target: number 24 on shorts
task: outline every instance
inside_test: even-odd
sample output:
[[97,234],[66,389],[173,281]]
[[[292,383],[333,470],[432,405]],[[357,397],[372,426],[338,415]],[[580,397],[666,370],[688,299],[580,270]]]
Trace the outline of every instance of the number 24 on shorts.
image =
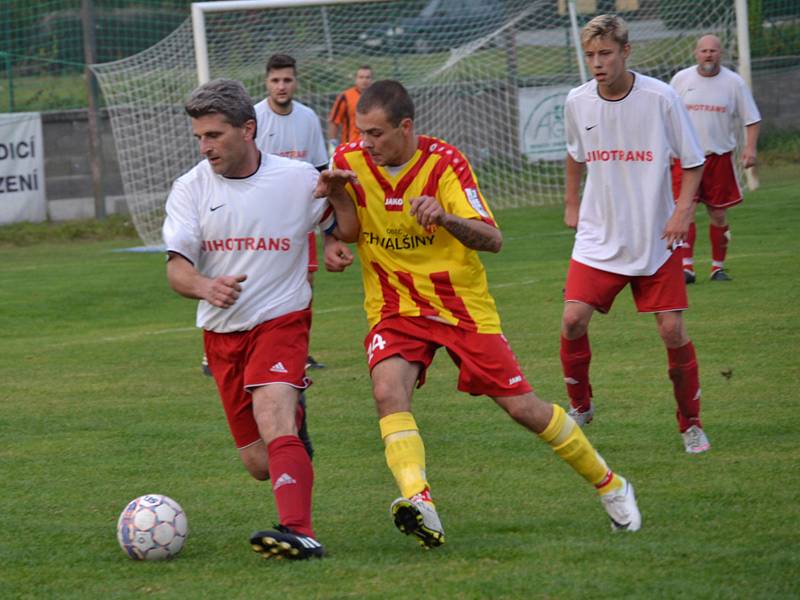
[[383,350],[386,346],[386,342],[378,332],[373,336],[367,351],[368,356],[368,360],[371,364],[373,357],[375,350]]

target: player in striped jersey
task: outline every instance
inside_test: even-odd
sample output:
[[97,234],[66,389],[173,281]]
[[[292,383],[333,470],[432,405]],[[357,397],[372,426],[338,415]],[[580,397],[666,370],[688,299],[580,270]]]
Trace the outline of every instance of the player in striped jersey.
[[631,484],[611,471],[571,418],[559,407],[545,403],[534,394],[502,332],[501,325],[478,251],[499,252],[503,238],[466,157],[456,148],[436,138],[414,133],[414,106],[406,90],[396,81],[378,81],[363,93],[355,115],[363,142],[340,145],[332,159],[335,168],[356,172],[359,181],[345,186],[354,202],[361,229],[357,246],[362,268],[366,312],[371,330],[364,340],[387,463],[403,495],[390,505],[395,524],[404,533],[414,535],[425,548],[443,544],[445,534],[430,494],[423,441],[411,411],[413,389],[424,384],[426,371],[439,347],[444,347],[460,370],[457,389],[475,395],[488,395],[515,420],[549,443],[555,452],[598,490],[615,529],[638,530],[641,521]]

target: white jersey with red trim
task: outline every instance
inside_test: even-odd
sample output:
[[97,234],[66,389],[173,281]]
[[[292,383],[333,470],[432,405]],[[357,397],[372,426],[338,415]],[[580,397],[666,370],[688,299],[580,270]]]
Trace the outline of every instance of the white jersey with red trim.
[[291,112],[286,115],[277,114],[268,106],[268,101],[265,99],[254,105],[257,121],[256,144],[261,151],[307,162],[316,167],[326,167],[329,159],[319,119],[312,109],[293,99]]
[[197,327],[221,333],[248,330],[265,321],[308,307],[311,299],[311,290],[306,277],[308,260],[307,232],[319,225],[327,230],[335,225],[333,212],[325,198],[315,199],[313,194],[319,175],[318,171],[307,163],[262,153],[259,167],[253,175],[243,178],[228,178],[215,174],[206,159],[176,180],[167,200],[163,236],[167,251],[178,253],[190,261],[200,273],[207,277],[246,274],[248,279],[242,283],[242,292],[236,303],[228,309],[218,308],[202,300],[198,303]]
[[579,262],[606,271],[632,276],[651,275],[669,258],[670,252],[661,235],[675,207],[671,191],[670,162],[672,156],[678,156],[686,169],[702,165],[704,158],[686,110],[676,92],[666,84],[653,78],[634,73],[634,83],[629,93],[622,99],[612,101],[601,98],[595,79],[571,90],[565,104],[565,121],[568,152],[575,161],[587,164],[587,172],[572,257]]
[[718,75],[708,77],[699,73],[697,65],[679,71],[670,82],[685,104],[705,154],[724,154],[735,149],[737,142],[736,125],[741,122],[742,127],[760,122],[761,117],[752,95],[743,79],[736,73],[722,66]]

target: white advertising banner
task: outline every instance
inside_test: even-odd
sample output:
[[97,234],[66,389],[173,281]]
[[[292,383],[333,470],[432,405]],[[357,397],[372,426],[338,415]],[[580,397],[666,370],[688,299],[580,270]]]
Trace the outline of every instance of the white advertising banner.
[[519,109],[520,113],[519,126],[520,151],[532,162],[562,160],[566,157],[566,144],[563,117],[564,104],[568,93],[572,86],[545,86],[533,88],[520,88],[519,93]]
[[44,221],[47,216],[46,196],[45,191],[42,123],[40,113],[13,113],[0,115],[0,225],[21,221]]

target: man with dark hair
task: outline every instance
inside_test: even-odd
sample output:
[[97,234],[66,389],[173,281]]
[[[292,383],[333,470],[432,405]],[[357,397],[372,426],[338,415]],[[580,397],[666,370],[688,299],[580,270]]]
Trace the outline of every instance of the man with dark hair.
[[414,133],[414,106],[406,89],[397,81],[378,81],[362,94],[355,117],[363,141],[341,145],[331,159],[337,168],[354,171],[359,179],[345,186],[355,204],[361,231],[358,242],[367,317],[371,329],[364,342],[387,464],[402,494],[389,508],[398,530],[414,537],[426,548],[442,545],[445,535],[429,489],[424,444],[411,410],[413,389],[424,385],[426,372],[438,348],[444,347],[460,370],[457,389],[475,395],[488,395],[514,419],[549,444],[559,457],[596,488],[614,529],[638,531],[641,521],[632,485],[611,471],[574,422],[560,407],[543,402],[532,392],[503,333],[478,251],[499,252],[503,238],[466,157],[445,141]]
[[311,514],[313,470],[308,453],[298,435],[298,393],[310,384],[305,372],[311,314],[311,290],[305,274],[308,257],[307,232],[318,224],[340,239],[353,240],[357,236],[358,226],[353,207],[342,186],[353,174],[339,171],[319,172],[308,164],[260,152],[255,143],[256,117],[251,100],[239,82],[221,79],[196,88],[185,105],[204,160],[175,181],[167,201],[163,235],[168,254],[167,275],[170,286],[182,296],[199,300],[196,323],[204,332],[205,350],[240,458],[250,475],[261,481],[270,479],[281,523],[275,529],[253,533],[251,545],[265,556],[298,559],[322,556],[324,550],[314,535]]
[[[296,60],[292,56],[285,54],[273,54],[267,61],[265,78],[266,98],[255,105],[256,116],[258,125],[256,143],[261,151],[311,163],[320,171],[326,169],[329,159],[319,118],[311,108],[294,99],[298,86]],[[308,233],[309,253],[308,276],[309,282],[313,286],[314,273],[318,270],[317,243],[316,233],[312,231]],[[307,361],[307,368],[321,368],[325,366],[309,355]]]
[[338,95],[331,109],[328,119],[328,137],[330,146],[334,149],[341,143],[347,143],[359,139],[359,134],[355,122],[355,116],[356,106],[362,93],[372,84],[373,73],[370,65],[360,65],[356,72],[354,85]]
[[267,61],[265,81],[266,97],[255,105],[258,128],[256,143],[261,151],[308,162],[320,170],[325,170],[329,158],[326,150],[319,117],[309,107],[294,99],[298,84],[295,58],[285,54],[274,54]]
[[[611,15],[600,15],[583,27],[581,38],[585,59],[594,79],[570,91],[564,106],[567,143],[565,207],[565,225],[576,229],[575,242],[566,278],[560,352],[564,378],[571,405],[570,414],[581,427],[592,421],[595,410],[589,376],[591,352],[587,329],[595,312],[608,313],[617,294],[629,284],[638,312],[653,314],[668,356],[668,371],[677,405],[676,416],[685,451],[696,455],[711,448],[700,419],[700,384],[696,352],[686,330],[682,312],[689,307],[678,248],[686,236],[693,210],[692,201],[703,171],[703,154],[685,108],[675,91],[664,82],[627,70],[626,62],[631,50],[625,20]],[[669,165],[672,157],[678,157],[682,164],[682,189],[676,205],[672,198]],[[582,198],[579,189],[585,167],[587,175]]]

